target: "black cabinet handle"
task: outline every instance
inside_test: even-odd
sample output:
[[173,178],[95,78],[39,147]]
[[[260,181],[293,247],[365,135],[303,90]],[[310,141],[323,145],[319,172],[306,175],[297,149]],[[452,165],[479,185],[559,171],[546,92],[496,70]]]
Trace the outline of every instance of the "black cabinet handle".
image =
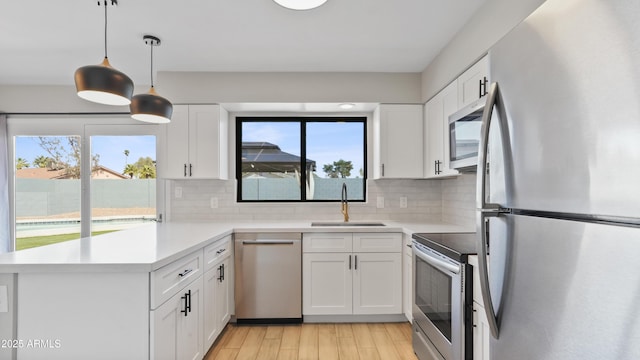
[[482,90],[483,85],[483,81],[481,80],[479,80],[479,97],[477,98],[481,98],[483,95],[483,88]]
[[188,176],[187,175],[187,165],[185,162],[184,167],[184,177]]
[[185,270],[181,273],[178,274],[179,277],[184,277],[193,271],[193,269],[187,269]]
[[435,170],[435,174],[437,175],[441,173],[442,172],[440,168],[440,166],[442,163],[441,161],[437,160],[434,162],[435,166],[434,164]]
[[488,80],[486,76],[484,77],[483,78],[483,96],[487,94],[488,92],[487,90]]
[[192,174],[192,164],[189,164],[189,175],[191,178]]
[[221,264],[218,268],[219,275],[218,280],[220,282],[224,281],[225,275],[225,268],[224,264]]
[[188,292],[184,294],[184,296],[180,298],[182,299],[186,302],[184,303],[185,307],[183,311],[182,309],[181,312],[185,314],[185,317],[188,316],[188,313],[191,312],[191,290],[188,290]]
[[357,270],[358,263],[357,256],[356,254],[355,257],[354,269]]
[[351,256],[350,254],[349,257],[349,262],[348,269],[351,270],[352,264],[351,259],[352,261]]
[[384,177],[385,175],[385,167],[383,163],[381,166],[381,176]]
[[216,252],[217,256],[218,255],[226,251],[226,249],[224,248],[222,249],[221,249],[217,251]]

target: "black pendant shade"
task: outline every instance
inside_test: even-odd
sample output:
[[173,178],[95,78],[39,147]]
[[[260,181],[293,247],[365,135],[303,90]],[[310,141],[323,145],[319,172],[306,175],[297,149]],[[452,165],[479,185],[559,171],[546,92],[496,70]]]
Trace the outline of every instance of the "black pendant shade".
[[160,39],[151,35],[144,35],[143,39],[146,45],[149,45],[151,50],[151,62],[150,66],[151,82],[151,87],[148,93],[135,95],[132,99],[130,106],[130,110],[132,118],[141,121],[152,123],[169,123],[171,118],[173,107],[170,101],[156,93],[153,83],[153,46],[160,46]]
[[135,95],[132,99],[130,106],[130,110],[133,118],[142,121],[152,123],[166,123],[170,122],[173,108],[171,102],[156,93],[154,88],[152,86],[148,93]]
[[125,74],[111,67],[106,56],[102,63],[98,65],[90,65],[78,68],[75,73],[74,77],[78,96],[86,100],[98,103],[110,105],[130,105],[134,87],[133,81]]
[[[109,1],[105,0],[98,0],[98,6],[104,6],[104,59],[101,64],[84,66],[77,69],[74,75],[77,92],[78,96],[86,100],[102,104],[111,105],[130,105],[134,87],[133,82],[128,76],[112,67],[109,63],[107,53],[107,12]],[[112,6],[117,6],[117,0],[110,0]]]

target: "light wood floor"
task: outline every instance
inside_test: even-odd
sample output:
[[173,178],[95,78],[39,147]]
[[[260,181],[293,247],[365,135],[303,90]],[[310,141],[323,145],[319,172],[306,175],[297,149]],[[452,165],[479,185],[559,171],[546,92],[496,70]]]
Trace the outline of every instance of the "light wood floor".
[[207,354],[204,360],[233,359],[239,360],[270,359],[297,359],[301,360],[314,359],[324,360],[339,359],[385,360],[402,359],[417,360],[412,348],[411,339],[411,328],[409,323],[383,323],[355,324],[309,324],[276,326],[268,325],[242,325],[228,324],[227,328]]

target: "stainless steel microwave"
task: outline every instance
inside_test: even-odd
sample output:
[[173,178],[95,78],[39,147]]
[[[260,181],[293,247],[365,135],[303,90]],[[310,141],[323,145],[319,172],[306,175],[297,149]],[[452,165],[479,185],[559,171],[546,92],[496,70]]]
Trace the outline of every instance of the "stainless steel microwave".
[[481,131],[482,117],[486,101],[486,97],[482,97],[458,111],[449,116],[449,158],[450,168],[462,171],[475,171],[477,165],[477,161]]

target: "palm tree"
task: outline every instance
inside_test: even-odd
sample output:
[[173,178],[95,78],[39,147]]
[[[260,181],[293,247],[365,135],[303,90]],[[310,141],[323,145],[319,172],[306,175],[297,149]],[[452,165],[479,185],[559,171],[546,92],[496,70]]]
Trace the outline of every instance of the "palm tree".
[[124,169],[123,174],[128,175],[129,175],[130,179],[134,179],[134,175],[138,174],[138,168],[132,164],[127,164]]
[[24,159],[19,157],[16,161],[16,169],[21,170],[19,169],[27,168],[31,165]]
[[144,179],[155,178],[155,168],[149,165],[144,165],[139,171],[139,177]]
[[125,159],[125,167],[127,166],[128,162],[128,157],[130,153],[129,150],[125,149],[124,151]]
[[33,160],[33,165],[39,168],[46,168],[52,160],[52,159],[46,156],[42,155],[38,156]]

